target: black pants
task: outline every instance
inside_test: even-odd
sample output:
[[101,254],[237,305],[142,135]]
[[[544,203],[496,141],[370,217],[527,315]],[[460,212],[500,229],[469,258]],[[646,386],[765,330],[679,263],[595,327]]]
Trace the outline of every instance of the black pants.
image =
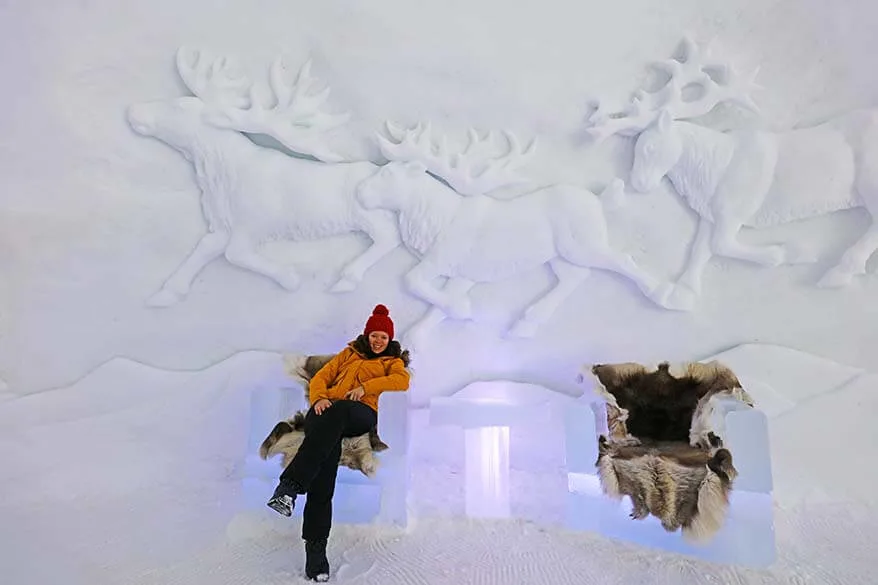
[[297,454],[280,476],[281,491],[290,495],[297,493],[307,493],[307,499],[303,514],[303,539],[308,540],[328,539],[332,517],[332,499],[334,494],[342,438],[359,436],[368,432],[377,424],[377,413],[364,403],[356,401],[342,400],[335,402],[320,415],[315,414],[313,407],[307,413],[305,421],[305,437]]

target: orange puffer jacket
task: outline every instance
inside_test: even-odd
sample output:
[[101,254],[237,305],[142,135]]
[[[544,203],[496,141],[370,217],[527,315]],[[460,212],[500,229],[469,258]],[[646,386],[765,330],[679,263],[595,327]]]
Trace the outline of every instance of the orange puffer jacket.
[[[390,355],[368,359],[363,351],[357,348],[358,343],[354,341],[329,361],[309,382],[309,398],[312,405],[323,398],[332,401],[344,399],[346,393],[362,385],[366,394],[359,400],[377,412],[379,395],[385,391],[404,391],[408,389],[410,381],[410,375],[402,358]],[[391,341],[397,348],[399,342]]]

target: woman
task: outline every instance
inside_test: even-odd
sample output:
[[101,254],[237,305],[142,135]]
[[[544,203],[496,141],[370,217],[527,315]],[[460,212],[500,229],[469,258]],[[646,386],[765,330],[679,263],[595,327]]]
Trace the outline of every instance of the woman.
[[305,418],[305,437],[295,457],[281,474],[279,484],[267,505],[282,515],[291,516],[297,494],[307,494],[303,517],[303,537],[306,547],[306,576],[311,580],[326,581],[329,575],[329,565],[326,556],[326,546],[331,526],[332,504],[342,439],[368,433],[377,423],[378,398],[383,391],[406,391],[410,381],[399,342],[393,340],[394,326],[385,305],[377,305],[367,322],[363,333],[317,372],[309,382],[309,399],[311,406]]

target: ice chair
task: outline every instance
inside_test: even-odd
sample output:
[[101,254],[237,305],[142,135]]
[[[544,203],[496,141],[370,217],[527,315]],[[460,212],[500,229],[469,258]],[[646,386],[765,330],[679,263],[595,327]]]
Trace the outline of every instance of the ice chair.
[[722,527],[708,542],[694,544],[685,540],[680,531],[666,532],[658,519],[650,515],[642,520],[634,520],[629,515],[633,505],[628,495],[620,502],[603,493],[596,465],[599,453],[597,436],[609,436],[613,417],[607,413],[616,409],[606,401],[584,395],[566,413],[566,450],[568,477],[567,525],[569,529],[593,531],[608,537],[711,561],[760,568],[770,566],[776,558],[772,500],[772,480],[767,417],[763,413],[739,400],[727,397],[716,399],[711,420],[715,422],[715,432],[732,454],[734,466],[738,473],[730,494],[728,511]]
[[[378,435],[390,448],[375,455],[380,462],[375,477],[369,478],[359,471],[340,466],[333,501],[333,522],[353,524],[376,523],[406,527],[408,523],[408,499],[410,476],[408,456],[410,439],[409,392],[385,392],[379,398]],[[266,384],[256,388],[251,394],[250,429],[248,451],[243,471],[244,506],[248,509],[266,509],[265,502],[270,498],[282,470],[279,456],[264,462],[257,453],[261,442],[278,421],[286,418],[296,411],[308,407],[301,385],[307,384],[308,377],[300,373],[292,376],[300,383],[295,385]],[[300,515],[307,496],[299,496],[293,515]],[[303,356],[327,359],[332,356]]]

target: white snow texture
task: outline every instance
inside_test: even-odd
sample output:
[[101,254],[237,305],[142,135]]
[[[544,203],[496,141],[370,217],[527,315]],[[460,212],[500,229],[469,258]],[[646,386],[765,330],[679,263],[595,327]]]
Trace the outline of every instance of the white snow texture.
[[[110,360],[74,385],[12,400],[0,408],[0,486],[5,497],[0,502],[3,581],[12,585],[70,583],[102,584],[288,582],[301,578],[302,552],[298,521],[283,519],[267,509],[243,509],[240,466],[247,454],[250,392],[255,385],[271,384],[281,361],[276,353],[247,351],[200,372],[168,372],[123,359]],[[848,445],[874,445],[874,426],[843,423],[857,409],[869,412],[878,407],[873,390],[878,376],[783,348],[744,345],[723,355],[745,379],[762,381],[751,388],[756,402],[781,397],[790,408],[770,418],[778,562],[761,572],[707,563],[563,529],[567,480],[564,464],[564,420],[540,410],[533,423],[510,427],[510,520],[461,520],[465,507],[463,433],[454,427],[430,425],[426,408],[414,411],[411,453],[413,488],[409,501],[414,521],[406,531],[372,526],[335,526],[329,556],[338,582],[375,583],[571,583],[641,582],[652,583],[870,583],[871,544],[878,531],[872,482],[878,480],[874,468],[837,456]],[[829,434],[813,432],[827,419],[838,422]],[[553,393],[545,391],[527,400],[549,403]],[[458,394],[466,398],[472,385]]]
[[[873,74],[878,10],[870,0],[704,0],[608,2],[463,0],[430,3],[261,0],[13,2],[0,5],[0,77],[8,82],[0,98],[0,275],[0,582],[10,585],[285,582],[298,578],[302,557],[297,523],[241,510],[240,473],[252,439],[250,391],[291,385],[277,366],[278,354],[336,352],[360,331],[374,304],[387,304],[401,340],[413,350],[412,524],[406,532],[339,525],[329,548],[336,580],[362,583],[871,583],[871,541],[878,533],[873,465],[874,356],[878,354],[878,281],[874,277],[878,202],[878,78]],[[562,530],[566,484],[561,423],[509,431],[511,520],[460,521],[464,511],[464,430],[429,425],[428,403],[481,380],[511,380],[575,398],[583,390],[574,380],[584,363],[692,361],[714,354],[735,370],[770,421],[778,563],[763,573],[708,564]]]

